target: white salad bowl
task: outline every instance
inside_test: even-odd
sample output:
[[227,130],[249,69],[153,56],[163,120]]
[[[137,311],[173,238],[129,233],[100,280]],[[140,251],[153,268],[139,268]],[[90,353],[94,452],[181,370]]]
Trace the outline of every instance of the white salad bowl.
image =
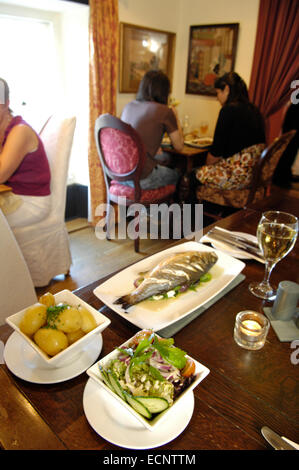
[[[111,360],[116,359],[119,354],[118,348],[113,350],[113,351],[90,367],[86,372],[98,385],[104,389],[120,404],[127,410],[141,423],[148,429],[152,431],[163,421],[167,419],[175,418],[175,413],[184,397],[188,394],[209,374],[210,370],[200,363],[192,358],[195,364],[195,377],[192,383],[175,399],[173,404],[165,410],[156,415],[151,419],[147,419],[137,412],[125,401],[110,389],[104,382],[99,369],[99,364],[105,368]],[[120,348],[128,346],[132,341],[133,337],[120,346]],[[155,335],[160,338],[158,334]],[[187,354],[186,357],[190,357]]]
[[43,361],[46,367],[57,368],[65,366],[74,360],[77,355],[79,355],[83,348],[87,346],[93,340],[95,335],[99,335],[111,323],[109,319],[70,291],[68,290],[64,290],[54,294],[55,304],[62,302],[75,307],[81,305],[87,309],[93,316],[96,322],[97,326],[91,331],[59,353],[52,357],[49,356],[39,348],[39,346],[28,336],[21,331],[19,327],[22,317],[29,306],[21,311],[6,318],[6,322],[30,345]]

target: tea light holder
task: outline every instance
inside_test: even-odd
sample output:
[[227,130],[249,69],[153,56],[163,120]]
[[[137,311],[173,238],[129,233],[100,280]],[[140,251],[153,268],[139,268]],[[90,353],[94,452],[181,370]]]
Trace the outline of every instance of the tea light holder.
[[264,346],[270,325],[270,323],[266,317],[260,313],[248,310],[240,312],[236,315],[234,331],[234,338],[237,344],[243,348],[251,350],[259,350]]

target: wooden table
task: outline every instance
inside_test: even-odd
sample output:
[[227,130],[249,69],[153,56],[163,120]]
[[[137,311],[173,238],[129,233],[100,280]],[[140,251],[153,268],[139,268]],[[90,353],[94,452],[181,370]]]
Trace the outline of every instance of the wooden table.
[[[262,426],[267,426],[294,441],[299,442],[298,415],[298,359],[290,344],[280,342],[271,327],[264,348],[258,351],[249,351],[241,348],[234,342],[233,331],[236,313],[249,308],[261,312],[265,303],[251,294],[247,285],[253,280],[262,280],[264,265],[249,259],[243,272],[246,276],[245,280],[200,316],[175,335],[175,343],[210,369],[210,375],[194,390],[195,402],[194,413],[188,426],[176,439],[157,450],[192,451],[203,449],[262,450],[271,449],[259,432]],[[2,364],[0,370],[0,444],[5,449],[46,449],[123,450],[102,439],[89,425],[83,411],[82,396],[88,378],[85,373],[69,381],[51,385],[32,384],[17,378]],[[133,335],[138,329],[105,307],[103,313],[111,319],[111,324],[103,333],[103,347],[100,357],[104,356]],[[225,228],[244,231],[254,234],[260,215],[259,211],[248,209],[234,214],[217,223]],[[272,280],[275,284],[287,279],[299,282],[299,242],[292,251],[272,272]],[[93,294],[93,290],[101,281],[97,281],[76,291],[77,295],[99,310],[103,305]],[[5,343],[12,331],[6,324],[0,328],[0,339]]]
[[203,159],[208,150],[208,148],[197,148],[189,146],[185,144],[184,145],[183,149],[179,152],[172,147],[170,146],[163,146],[163,151],[170,154],[174,155],[182,160],[184,164],[186,174],[190,174],[194,166],[194,162],[196,161],[198,156],[201,156]]
[[170,146],[163,146],[163,151],[170,154],[174,156],[175,161],[173,162],[176,166],[176,167],[181,169],[182,175],[179,182],[178,187],[178,195],[180,203],[185,203],[190,201],[190,197],[194,191],[192,191],[192,180],[190,177],[193,168],[197,167],[202,166],[205,162],[206,155],[209,149],[207,148],[197,148],[186,145],[184,145],[183,149],[179,152]]

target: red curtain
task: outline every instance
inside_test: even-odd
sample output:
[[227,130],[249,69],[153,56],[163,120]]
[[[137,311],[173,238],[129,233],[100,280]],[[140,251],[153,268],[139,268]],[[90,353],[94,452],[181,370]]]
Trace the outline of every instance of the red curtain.
[[99,218],[95,214],[97,206],[106,202],[106,192],[103,174],[96,146],[94,135],[94,131],[95,121],[99,115],[106,113],[116,115],[117,81],[117,77],[119,57],[119,35],[118,12],[118,0],[89,0],[90,11],[89,26],[89,92],[90,98],[89,146],[89,165],[90,187],[91,215],[91,221],[95,226]]
[[290,96],[293,90],[290,86],[292,81],[299,78],[298,57],[298,23],[299,17],[298,0],[260,0],[259,12],[254,57],[249,89],[249,94],[252,101],[258,106],[266,121],[266,131],[268,139],[271,125],[270,117],[279,111],[290,100]]

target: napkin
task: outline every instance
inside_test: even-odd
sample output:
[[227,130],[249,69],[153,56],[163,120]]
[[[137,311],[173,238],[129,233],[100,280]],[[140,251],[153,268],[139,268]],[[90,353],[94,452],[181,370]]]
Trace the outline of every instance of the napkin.
[[263,309],[265,314],[268,318],[274,331],[281,342],[291,342],[294,340],[299,340],[299,330],[295,323],[295,318],[293,319],[284,321],[280,320],[276,320],[272,315],[272,307],[266,307]]
[[156,332],[161,336],[167,338],[171,337],[186,326],[196,318],[203,313],[224,296],[233,289],[245,279],[245,275],[239,274],[236,278],[231,281],[224,289],[202,306],[197,309],[188,315],[172,324]]
[[[245,259],[254,259],[259,262],[264,264],[265,263],[264,259],[257,255],[257,256],[252,255],[244,249],[233,246],[228,242],[230,241],[225,242],[225,241],[216,240],[212,235],[206,234],[200,239],[200,243],[206,243],[215,244],[215,248],[221,251],[223,251],[230,254],[233,257],[237,257],[235,258],[241,257]],[[216,246],[216,244],[218,245],[219,243],[220,247]],[[222,244],[222,249],[221,247]]]

